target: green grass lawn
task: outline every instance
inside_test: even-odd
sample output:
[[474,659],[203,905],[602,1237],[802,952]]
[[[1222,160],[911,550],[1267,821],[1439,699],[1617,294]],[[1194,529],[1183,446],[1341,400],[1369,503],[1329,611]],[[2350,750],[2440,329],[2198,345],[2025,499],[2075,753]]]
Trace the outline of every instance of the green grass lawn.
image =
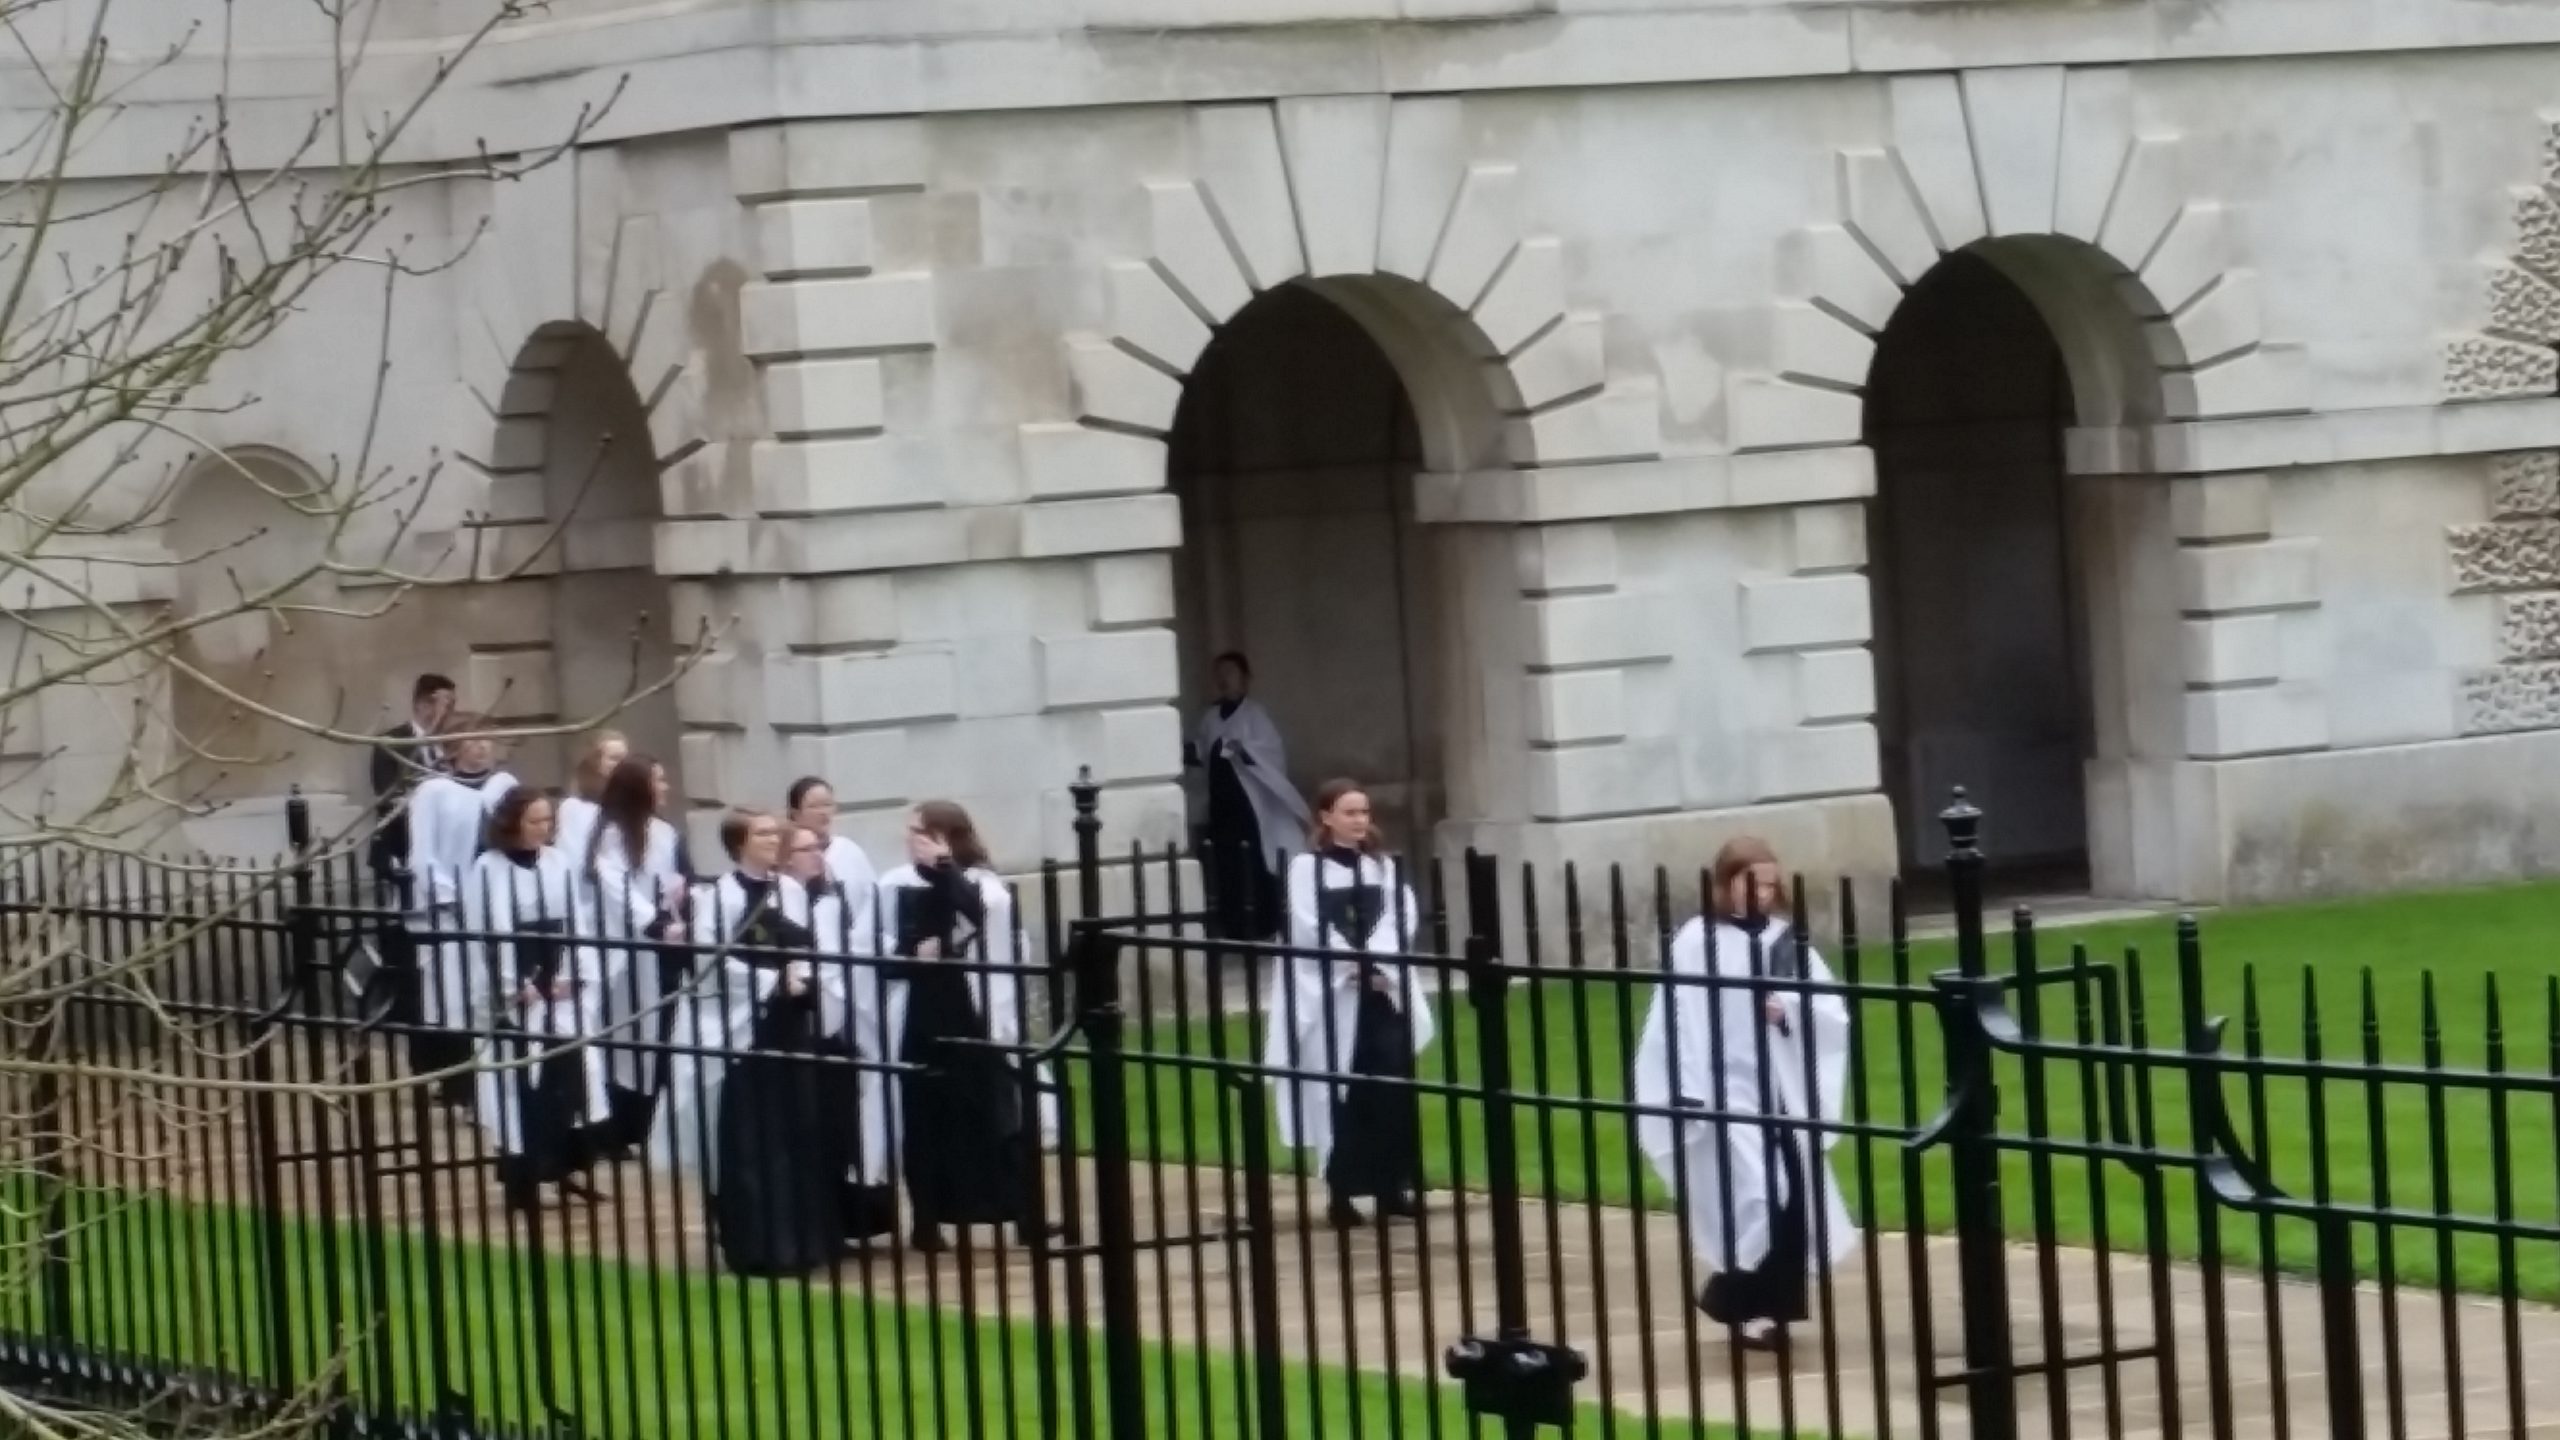
[[[2204,920],[2203,1010],[2230,1018],[2229,1051],[2356,1060],[2369,1042],[2387,1062],[2477,1068],[2490,1062],[2490,987],[2498,988],[2506,1069],[2548,1075],[2560,1046],[2560,884],[2215,913]],[[2306,1197],[2320,1184],[2342,1201],[2374,1198],[2378,1177],[2401,1208],[2549,1221],[2560,1211],[2559,1107],[2546,1097],[2514,1097],[2497,1107],[2478,1091],[2445,1091],[2433,1105],[2426,1085],[2329,1082],[2316,1105],[2305,1081],[2224,1079],[2224,1095],[2241,1132],[2284,1188]],[[1509,1005],[1514,1086],[1559,1101],[1517,1113],[1521,1182],[1533,1205],[1551,1200],[1667,1203],[1618,1114],[1590,1114],[1562,1101],[1624,1097],[1627,1064],[1651,991],[1593,975],[1516,986]],[[2132,1250],[2148,1244],[2143,1179],[2124,1163],[2012,1155],[2003,1180],[2012,1239],[2045,1230],[2068,1244],[2097,1243]],[[1851,1114],[1899,1131],[1927,1123],[1944,1098],[1939,1020],[1928,1008],[1879,999],[1863,1004]],[[1219,1082],[1201,1070],[1142,1063],[1131,1070],[1134,1142],[1143,1154],[1236,1164],[1242,1153],[1231,1122],[1221,1131]],[[1873,1227],[1947,1229],[1950,1211],[1944,1150],[1910,1161],[1897,1137],[1842,1141],[1835,1160],[1855,1212]],[[2040,966],[2067,965],[2074,946],[2120,966],[2135,951],[2151,1046],[2177,1045],[2182,1001],[2171,919],[2067,930],[2040,937]],[[2078,1062],[2001,1062],[2003,1131],[2086,1138],[2105,1134]],[[2399,1279],[2430,1282],[2447,1267],[2465,1289],[2496,1290],[2502,1271],[2495,1241],[2396,1226],[2390,1268]],[[1483,1108],[1473,1099],[1425,1098],[1426,1160],[1434,1185],[1485,1186]],[[2189,1148],[2187,1083],[2174,1068],[2143,1066],[2123,1080],[2127,1117],[2139,1123],[2147,1100],[2152,1142],[2171,1153]],[[2311,1229],[2221,1210],[2221,1253],[2238,1262],[2307,1270],[2313,1258]],[[1237,1016],[1214,1037],[1207,1022],[1132,1019],[1128,1047],[1167,1056],[1252,1055],[1249,1020]],[[1423,1077],[1469,1087],[1481,1081],[1479,1029],[1469,1003],[1453,993],[1438,1045],[1421,1060]],[[2159,1171],[2165,1241],[2180,1257],[2200,1254],[2203,1217],[2188,1171]],[[2560,1301],[2560,1246],[2519,1245],[2514,1280],[2524,1294]],[[2041,989],[2041,1033],[2071,1039],[2082,995],[2095,1007],[2097,989],[2052,983]],[[1860,956],[1827,953],[1842,980],[1892,982],[1895,959],[1873,941]],[[1918,982],[1954,961],[1950,942],[1913,944],[1903,973]],[[2359,1227],[2360,1264],[2370,1276],[2382,1270],[2375,1227]],[[1142,998],[1164,1011],[1173,999],[1161,977]],[[2012,967],[2011,941],[1994,937],[1994,970]],[[2441,1204],[2433,1156],[2443,1155]],[[1207,1009],[1194,987],[1189,1013]],[[2326,1131],[2315,1150],[2315,1110]]]
[[[224,1375],[276,1390],[335,1372],[358,1401],[416,1419],[440,1387],[462,1395],[482,1433],[541,1429],[545,1395],[580,1421],[576,1434],[625,1437],[1044,1435],[1044,1402],[1060,1406],[1059,1433],[1074,1433],[1075,1375],[1063,1296],[1045,1350],[1024,1279],[999,1292],[982,1264],[964,1321],[954,1266],[945,1262],[941,1305],[896,1303],[865,1293],[849,1260],[843,1289],[706,1274],[698,1256],[689,1274],[593,1259],[550,1259],[539,1286],[523,1249],[445,1244],[431,1272],[425,1243],[404,1229],[381,1248],[377,1291],[359,1227],[279,1226],[292,1362],[278,1366],[263,1228],[250,1210],[146,1198],[115,1205],[96,1190],[80,1196],[70,1235],[71,1340],[106,1363]],[[1285,1384],[1291,1436],[1475,1436],[1455,1385],[1291,1364]],[[1257,1433],[1245,1363],[1225,1352],[1149,1344],[1144,1355],[1152,1435],[1209,1439]],[[0,1335],[56,1338],[27,1264],[32,1248],[10,1244],[11,1273],[0,1289]],[[1103,1384],[1098,1332],[1083,1372],[1098,1415]],[[1583,1406],[1583,1433],[1599,1433],[1598,1407]],[[332,1293],[343,1344],[330,1343]]]

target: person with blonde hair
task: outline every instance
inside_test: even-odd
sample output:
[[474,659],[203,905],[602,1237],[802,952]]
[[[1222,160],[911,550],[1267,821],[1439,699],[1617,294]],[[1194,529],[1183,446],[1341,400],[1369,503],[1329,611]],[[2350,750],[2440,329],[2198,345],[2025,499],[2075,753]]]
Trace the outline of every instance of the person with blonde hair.
[[1639,1146],[1676,1198],[1695,1257],[1711,1274],[1696,1303],[1747,1348],[1773,1348],[1785,1342],[1787,1325],[1806,1319],[1809,1276],[1848,1258],[1859,1239],[1827,1157],[1838,1131],[1815,1128],[1841,1120],[1850,1036],[1850,1013],[1838,992],[1792,988],[1794,981],[1828,987],[1834,977],[1789,916],[1778,857],[1764,841],[1745,836],[1726,843],[1714,860],[1707,912],[1683,924],[1668,947],[1668,979],[1651,1002],[1632,1068]]
[[1364,1223],[1354,1200],[1374,1197],[1379,1222],[1421,1213],[1420,1099],[1412,1086],[1417,1057],[1436,1037],[1436,1022],[1423,977],[1400,958],[1418,947],[1419,913],[1413,890],[1383,846],[1364,786],[1337,779],[1318,788],[1306,852],[1291,857],[1286,876],[1287,939],[1296,955],[1273,968],[1264,1018],[1264,1064],[1276,1071],[1326,1071],[1337,1077],[1373,1077],[1378,1084],[1275,1077],[1273,1103],[1282,1144],[1311,1149],[1331,1194],[1327,1217],[1339,1229]]
[[597,732],[582,750],[574,766],[568,794],[559,802],[555,826],[557,849],[573,858],[583,856],[588,849],[587,841],[600,812],[600,803],[609,775],[629,753],[629,744],[623,733],[610,729]]

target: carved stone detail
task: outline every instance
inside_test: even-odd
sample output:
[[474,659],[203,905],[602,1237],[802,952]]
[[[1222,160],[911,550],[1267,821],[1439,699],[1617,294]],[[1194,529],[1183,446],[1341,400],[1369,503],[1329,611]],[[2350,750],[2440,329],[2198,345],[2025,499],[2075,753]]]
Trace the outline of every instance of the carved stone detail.
[[2456,592],[2469,592],[2560,588],[2560,520],[2519,520],[2455,526],[2448,533]]
[[2463,682],[2462,723],[2465,734],[2488,734],[2560,727],[2560,662],[2506,665],[2466,676]]
[[2492,514],[2499,519],[2526,519],[2560,514],[2560,451],[2528,451],[2497,456],[2492,469]]
[[2489,290],[2492,331],[2501,336],[2548,346],[2560,341],[2560,289],[2531,271],[2513,266],[2492,267]]
[[2560,593],[2545,592],[2505,597],[2501,607],[2500,645],[2502,657],[2509,662],[2560,660]]
[[2444,398],[2454,401],[2479,400],[2541,395],[2560,389],[2560,353],[2547,346],[2475,336],[2456,339],[2445,348]]

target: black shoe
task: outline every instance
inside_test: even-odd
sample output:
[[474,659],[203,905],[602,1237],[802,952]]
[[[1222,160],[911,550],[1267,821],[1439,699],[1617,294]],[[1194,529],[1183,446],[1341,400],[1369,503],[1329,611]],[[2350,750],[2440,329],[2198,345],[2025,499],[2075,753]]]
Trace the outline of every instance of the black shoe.
[[1424,1213],[1424,1208],[1418,1197],[1408,1191],[1379,1199],[1376,1208],[1378,1217],[1381,1222],[1391,1219],[1419,1219]]
[[1015,1227],[1015,1236],[1017,1244],[1024,1247],[1035,1247],[1045,1242],[1055,1242],[1064,1236],[1064,1225],[1053,1223],[1037,1227],[1027,1222],[1019,1222]]
[[951,1247],[949,1242],[938,1225],[917,1225],[913,1230],[909,1240],[909,1248],[918,1254],[935,1255],[947,1253]]
[[584,1176],[574,1174],[559,1180],[557,1188],[564,1197],[581,1200],[591,1205],[597,1205],[609,1202],[610,1194],[590,1184]]
[[1327,1213],[1328,1222],[1334,1229],[1346,1231],[1359,1228],[1367,1223],[1357,1207],[1347,1200],[1335,1199],[1330,1203]]

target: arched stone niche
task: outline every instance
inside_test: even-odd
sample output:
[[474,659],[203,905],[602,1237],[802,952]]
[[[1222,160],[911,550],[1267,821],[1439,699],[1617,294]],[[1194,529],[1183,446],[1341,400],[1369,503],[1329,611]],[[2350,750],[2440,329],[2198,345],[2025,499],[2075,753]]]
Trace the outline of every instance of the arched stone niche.
[[[661,516],[660,475],[665,466],[653,435],[650,406],[618,345],[585,322],[555,321],[538,327],[517,353],[496,403],[498,433],[480,467],[488,478],[486,511],[468,532],[483,575],[502,578],[521,624],[474,638],[462,683],[464,704],[509,724],[611,727],[624,733],[634,748],[678,769],[680,734],[668,678],[682,659],[667,585],[655,569],[654,530]],[[564,776],[578,741],[565,737],[527,742],[519,758],[532,774]]]
[[[2073,401],[2062,449],[2090,705],[2086,775],[2091,883],[2104,894],[2183,895],[2212,889],[2207,825],[2179,778],[2186,762],[2324,748],[2328,733],[2318,690],[2285,677],[2273,632],[2284,614],[2316,605],[2317,539],[2276,534],[2263,474],[2168,474],[2147,446],[2158,422],[2285,413],[2305,409],[2299,348],[2263,337],[2255,276],[2239,254],[2221,202],[2188,185],[2180,136],[2143,122],[2125,69],[2033,67],[1891,79],[1884,142],[1834,154],[1840,218],[1791,235],[1779,260],[1785,299],[1772,308],[1769,369],[1729,381],[1730,438],[1738,453],[1863,444],[1875,346],[1912,286],[1958,251],[1986,261],[2031,301],[2064,357]],[[1803,798],[1875,783],[1875,674],[1846,656],[1868,649],[1867,599],[1837,607],[1837,624],[1780,623],[1800,589],[1841,586],[1843,556],[1863,572],[1867,547],[1827,545],[1799,556],[1793,576],[1746,583],[1745,611],[1769,617],[1768,633],[1746,641],[1753,683],[1797,687],[1797,726],[1762,737],[1774,756],[1824,755],[1826,763],[1767,766],[1762,800]],[[1818,535],[1841,529],[1813,512],[1796,529]]]
[[363,793],[361,748],[313,729],[358,735],[379,727],[378,697],[388,665],[361,597],[345,595],[323,561],[356,558],[336,551],[334,536],[347,502],[338,482],[282,450],[247,445],[198,457],[182,469],[156,519],[157,537],[174,569],[169,615],[186,625],[172,650],[161,792],[217,811],[190,823],[207,849],[232,849],[218,837],[245,826],[262,832],[248,843],[271,851],[283,836],[277,807],[297,785],[326,808]]
[[[1259,298],[1283,286],[1307,289],[1350,318],[1387,359],[1408,402],[1420,463],[1400,512],[1427,529],[1417,560],[1433,576],[1411,607],[1426,628],[1401,647],[1431,667],[1408,693],[1427,698],[1435,775],[1421,779],[1416,819],[1459,832],[1571,811],[1563,769],[1591,759],[1534,743],[1532,711],[1555,657],[1545,645],[1544,585],[1516,527],[1471,512],[1455,492],[1519,470],[1653,457],[1660,449],[1655,389],[1612,380],[1602,346],[1602,317],[1569,306],[1562,242],[1527,225],[1516,167],[1470,153],[1459,100],[1330,97],[1196,107],[1189,116],[1195,172],[1143,185],[1145,254],[1108,265],[1106,329],[1068,341],[1074,419],[1025,426],[1021,436],[1034,513],[1045,503],[1165,487],[1170,435],[1201,356]],[[1199,698],[1206,653],[1175,657],[1185,701]],[[1129,562],[1117,556],[1097,567],[1119,573]],[[1202,631],[1194,616],[1175,628]]]

